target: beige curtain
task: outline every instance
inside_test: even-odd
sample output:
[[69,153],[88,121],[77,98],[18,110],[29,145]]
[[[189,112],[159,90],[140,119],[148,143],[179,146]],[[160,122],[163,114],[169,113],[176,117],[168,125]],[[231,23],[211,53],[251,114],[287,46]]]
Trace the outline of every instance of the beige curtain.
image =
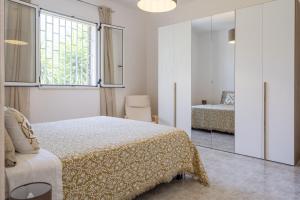
[[6,87],[5,90],[5,105],[9,107],[12,107],[18,110],[22,113],[28,118],[30,118],[30,88],[24,87]]
[[[5,74],[13,80],[23,81],[26,80],[35,80],[34,73],[30,71],[23,71],[26,70],[35,70],[34,67],[28,68],[21,67],[23,65],[30,66],[34,66],[34,60],[30,54],[35,52],[31,52],[21,46],[15,45],[9,45],[6,49],[6,53],[7,63],[9,66],[5,68],[11,70],[7,70]],[[34,45],[34,43],[29,41],[34,41],[35,34],[32,34],[32,22],[23,21],[32,18],[30,11],[22,10],[19,7],[11,11],[8,16],[11,20],[13,17],[15,23],[10,23],[6,28],[7,32],[6,33],[8,38],[12,37],[11,38],[24,41],[28,41],[28,45]],[[5,87],[5,105],[16,109],[23,113],[26,117],[30,118],[30,88],[26,87]],[[30,0],[22,0],[25,2],[30,3]],[[15,29],[15,32],[10,31]]]
[[[99,114],[106,116],[116,116],[116,104],[115,89],[111,88],[100,88],[100,109],[101,113]],[[103,41],[104,43],[105,52],[104,59],[104,68],[106,80],[104,81],[109,81],[113,80],[114,73],[113,68],[114,68],[113,61],[112,40],[112,34],[110,30],[106,29],[104,31],[105,37],[104,35],[105,40]],[[106,24],[111,24],[112,20],[111,16],[112,10],[109,8],[105,7],[101,7],[100,6],[99,11],[100,22]],[[111,79],[109,80],[106,79]]]

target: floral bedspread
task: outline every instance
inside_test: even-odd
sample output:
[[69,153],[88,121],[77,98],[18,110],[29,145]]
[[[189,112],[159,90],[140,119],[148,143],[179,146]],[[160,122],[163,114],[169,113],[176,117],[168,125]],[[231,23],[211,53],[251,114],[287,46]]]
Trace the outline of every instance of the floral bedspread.
[[145,192],[159,184],[171,181],[176,174],[185,173],[189,173],[199,180],[204,185],[208,185],[208,179],[197,150],[185,132],[174,128],[142,122],[106,117],[94,117],[88,118],[71,120],[48,123],[34,124],[33,127],[41,146],[55,154],[62,161],[62,174],[64,199],[70,199],[74,200],[79,199],[131,199]]

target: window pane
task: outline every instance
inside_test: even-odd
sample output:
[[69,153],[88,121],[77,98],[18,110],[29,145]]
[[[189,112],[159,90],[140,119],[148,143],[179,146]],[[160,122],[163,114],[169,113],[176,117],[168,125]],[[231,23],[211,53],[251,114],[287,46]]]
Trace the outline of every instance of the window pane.
[[10,1],[6,1],[5,14],[5,80],[7,82],[13,82],[36,83],[36,47],[35,35],[36,26],[35,28],[36,20],[36,9],[22,4]]
[[45,30],[46,21],[44,20],[46,20],[44,15],[40,17],[40,30]]
[[[104,59],[104,63],[108,63],[102,66],[103,74],[103,81],[104,85],[108,85],[119,86],[123,85],[123,33],[123,29],[109,27],[107,26],[103,26],[103,31],[102,38],[104,42],[103,45],[103,55],[111,55],[109,56],[105,56],[101,59]],[[107,67],[110,65],[112,67]]]
[[97,33],[96,25],[87,22],[83,22],[75,19],[72,19],[47,12],[41,12],[41,19],[46,19],[45,31],[41,28],[41,44],[46,44],[41,46],[41,84],[54,85],[76,85],[97,86],[97,61],[96,57],[97,47],[96,33]]

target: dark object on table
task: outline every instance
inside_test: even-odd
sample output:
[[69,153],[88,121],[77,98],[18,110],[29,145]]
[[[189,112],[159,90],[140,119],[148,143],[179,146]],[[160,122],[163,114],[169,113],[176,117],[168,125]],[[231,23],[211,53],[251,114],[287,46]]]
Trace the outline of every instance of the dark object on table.
[[207,104],[207,100],[202,100],[202,105],[206,105]]
[[20,186],[14,189],[10,194],[10,200],[52,200],[52,189],[51,185],[47,183],[37,182],[36,183],[32,183]]

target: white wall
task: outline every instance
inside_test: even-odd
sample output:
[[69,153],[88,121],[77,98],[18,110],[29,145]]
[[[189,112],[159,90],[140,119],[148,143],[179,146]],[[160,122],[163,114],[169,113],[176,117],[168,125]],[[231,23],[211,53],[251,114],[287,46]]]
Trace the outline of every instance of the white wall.
[[[111,7],[114,11],[112,18],[114,25],[118,25],[126,27],[124,35],[125,47],[125,89],[116,89],[117,107],[117,112],[119,116],[123,116],[124,104],[124,96],[131,94],[142,94],[146,93],[146,65],[145,30],[145,17],[144,13],[138,10],[119,3],[107,0],[88,0],[92,3]],[[96,89],[91,89],[87,90],[83,89],[45,89],[31,88],[31,120],[33,123],[38,122],[53,121],[73,118],[93,116],[99,115],[100,111],[100,106],[99,91]],[[69,15],[96,22],[99,22],[98,16],[98,12],[96,7],[84,4],[75,0],[33,0],[32,2],[45,9]]]
[[157,34],[158,27],[177,23],[190,20],[197,19],[208,16],[233,10],[237,8],[247,7],[256,4],[267,2],[271,0],[222,0],[194,0],[184,5],[180,5],[180,1],[177,9],[173,11],[168,13],[156,14],[148,14],[147,39],[147,93],[152,96],[153,107],[153,111],[157,113],[157,68],[158,64],[157,59]]
[[31,112],[30,120],[34,123],[39,122],[55,121],[73,118],[88,117],[99,115],[100,111],[100,97],[98,89],[72,89],[74,90],[66,89],[46,89],[32,88],[30,96]]

